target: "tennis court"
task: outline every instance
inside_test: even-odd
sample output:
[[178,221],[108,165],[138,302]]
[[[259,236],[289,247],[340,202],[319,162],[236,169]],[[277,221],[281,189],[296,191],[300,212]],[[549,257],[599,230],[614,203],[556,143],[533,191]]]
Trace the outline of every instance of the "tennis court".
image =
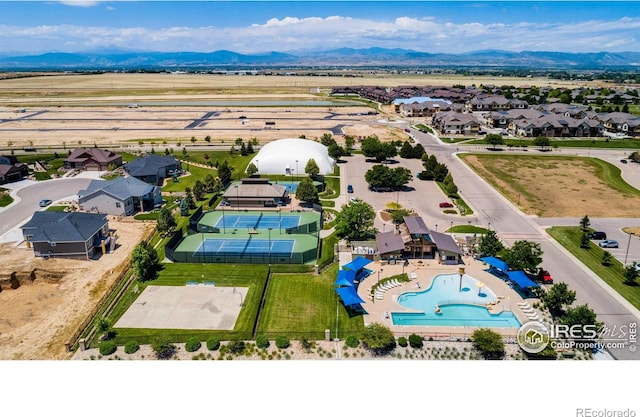
[[295,240],[277,240],[255,239],[251,238],[245,239],[230,239],[206,238],[192,256],[215,255],[232,255],[255,254],[270,255],[274,257],[290,257],[294,248]]
[[258,214],[260,215],[247,215],[223,214],[214,226],[219,229],[226,228],[248,228],[255,229],[282,228],[284,229],[296,227],[300,224],[300,216],[290,215],[285,216]]

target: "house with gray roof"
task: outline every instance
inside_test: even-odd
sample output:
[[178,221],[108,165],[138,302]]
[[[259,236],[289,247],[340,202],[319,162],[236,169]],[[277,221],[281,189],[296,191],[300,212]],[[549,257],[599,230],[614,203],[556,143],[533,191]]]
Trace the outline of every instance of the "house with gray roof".
[[105,214],[98,214],[74,212],[36,211],[30,220],[21,227],[25,241],[29,247],[33,247],[35,257],[70,257],[91,260],[98,252],[106,253],[106,248],[110,247],[114,238],[110,236],[108,222]]
[[240,184],[230,185],[224,193],[222,197],[225,205],[236,207],[240,206],[245,207],[274,207],[286,204],[290,201],[287,187],[277,184],[272,184],[268,178],[243,178]]
[[123,168],[129,175],[137,178],[149,184],[162,186],[164,179],[176,172],[182,171],[181,162],[170,156],[151,154],[136,159],[128,163],[124,164]]
[[162,202],[161,188],[157,186],[148,184],[134,177],[131,176],[127,177],[121,177],[111,181],[97,180],[91,181],[86,189],[78,191],[78,201],[80,210],[89,212],[104,213],[120,216],[129,216],[141,211],[149,211]]

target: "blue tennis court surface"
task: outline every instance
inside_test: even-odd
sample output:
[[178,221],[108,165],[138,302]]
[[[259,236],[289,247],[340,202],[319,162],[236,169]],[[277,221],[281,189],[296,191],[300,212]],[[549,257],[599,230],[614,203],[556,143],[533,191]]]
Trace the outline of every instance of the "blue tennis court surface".
[[219,228],[240,228],[263,229],[272,228],[276,229],[298,227],[300,220],[300,216],[289,216],[267,215],[242,215],[226,214],[218,220],[215,227]]
[[[270,254],[273,256],[290,256],[293,250],[295,240],[284,240],[250,239],[223,239],[207,238],[202,243],[193,256],[218,254],[220,255],[227,254],[231,255],[254,254]],[[268,247],[271,243],[271,249]]]

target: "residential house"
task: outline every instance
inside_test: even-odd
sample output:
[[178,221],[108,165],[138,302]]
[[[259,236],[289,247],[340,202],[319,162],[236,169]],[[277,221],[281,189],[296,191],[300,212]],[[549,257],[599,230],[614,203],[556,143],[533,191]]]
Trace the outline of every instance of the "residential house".
[[480,125],[475,116],[469,113],[441,112],[434,115],[432,122],[433,126],[443,134],[477,134],[479,130]]
[[619,134],[634,137],[640,136],[640,117],[635,116],[627,113],[617,112],[612,112],[602,117],[603,124],[607,132]]
[[151,154],[136,159],[128,163],[124,164],[123,168],[129,175],[137,178],[149,184],[161,186],[166,178],[176,172],[181,172],[181,162],[170,156]]
[[129,216],[134,214],[139,211],[149,211],[162,202],[161,188],[147,183],[134,177],[122,177],[111,181],[97,180],[91,181],[86,189],[78,192],[78,201],[80,210],[99,213],[105,213],[120,216]]
[[70,168],[89,171],[105,171],[110,169],[110,167],[118,167],[122,165],[122,157],[119,155],[109,150],[98,148],[88,148],[84,149],[75,149],[64,162],[65,167]]
[[105,214],[98,214],[75,212],[36,211],[30,220],[21,227],[27,245],[33,247],[35,257],[64,257],[92,259],[96,253],[106,253],[106,249],[111,245],[114,238],[110,236],[108,222]]
[[0,184],[5,184],[7,183],[19,181],[29,176],[28,168],[27,164],[17,162],[17,158],[14,156],[0,156]]

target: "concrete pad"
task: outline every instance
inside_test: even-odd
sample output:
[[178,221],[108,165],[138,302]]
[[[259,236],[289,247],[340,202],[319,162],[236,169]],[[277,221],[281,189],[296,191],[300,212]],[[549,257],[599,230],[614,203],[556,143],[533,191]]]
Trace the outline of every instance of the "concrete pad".
[[240,301],[245,299],[248,291],[248,287],[219,287],[211,285],[198,284],[181,287],[165,286],[148,286],[119,320],[115,324],[114,328],[188,329],[211,330],[233,330],[241,308]]

